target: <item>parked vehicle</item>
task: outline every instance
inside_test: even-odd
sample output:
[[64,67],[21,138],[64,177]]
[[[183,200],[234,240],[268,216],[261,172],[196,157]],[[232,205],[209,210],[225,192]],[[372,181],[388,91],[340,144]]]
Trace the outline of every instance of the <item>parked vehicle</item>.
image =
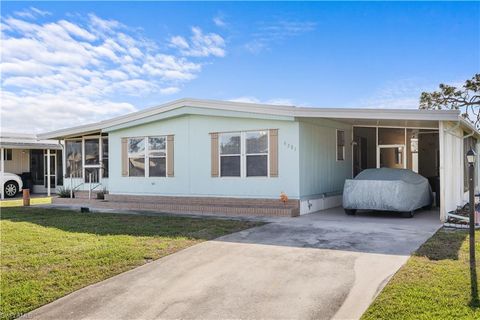
[[16,196],[22,189],[23,185],[21,177],[15,174],[11,173],[4,172],[2,176],[1,177],[1,182],[3,186],[3,190],[5,197],[11,198]]
[[353,179],[347,179],[345,182],[343,196],[343,204],[346,214],[351,215],[355,214],[357,210],[362,209],[367,210],[390,211],[402,212],[405,217],[413,217],[415,210],[432,205],[433,197],[429,182],[426,178],[408,169],[401,169],[381,168],[379,169],[366,169],[359,174]]

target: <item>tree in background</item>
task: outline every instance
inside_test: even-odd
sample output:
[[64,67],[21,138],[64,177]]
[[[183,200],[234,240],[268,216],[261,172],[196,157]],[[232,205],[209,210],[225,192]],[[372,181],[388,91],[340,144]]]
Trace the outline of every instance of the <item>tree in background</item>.
[[443,110],[443,109],[462,110],[462,116],[474,124],[477,129],[480,129],[480,74],[476,74],[472,79],[466,81],[464,85],[458,88],[444,84],[439,85],[439,91],[429,92],[422,92],[420,99],[420,109]]

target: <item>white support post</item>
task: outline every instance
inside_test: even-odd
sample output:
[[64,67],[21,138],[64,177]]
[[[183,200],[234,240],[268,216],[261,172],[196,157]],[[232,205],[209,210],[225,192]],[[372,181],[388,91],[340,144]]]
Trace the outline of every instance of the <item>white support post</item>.
[[51,197],[51,183],[50,174],[51,176],[50,165],[51,160],[50,157],[50,149],[47,149],[47,196]]
[[439,168],[440,180],[440,222],[444,222],[448,219],[447,215],[445,203],[446,199],[446,195],[445,191],[446,187],[445,185],[446,181],[445,163],[446,161],[445,146],[445,134],[444,129],[445,131],[444,122],[439,120],[439,150],[440,164]]
[[72,178],[72,174],[70,171],[70,197],[72,200],[73,196],[73,183]]
[[91,192],[92,188],[91,187],[91,183],[92,173],[89,173],[89,188],[88,197],[90,201],[91,199]]
[[[1,154],[0,167],[1,181],[3,181],[4,169],[4,161],[5,149],[3,148],[1,148]],[[0,189],[1,196],[2,201],[4,198],[4,186],[2,182],[1,191]]]

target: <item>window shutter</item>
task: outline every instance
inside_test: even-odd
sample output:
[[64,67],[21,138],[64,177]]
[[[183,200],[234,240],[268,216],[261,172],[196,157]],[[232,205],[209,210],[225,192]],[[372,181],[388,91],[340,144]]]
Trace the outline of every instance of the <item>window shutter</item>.
[[211,133],[211,176],[214,177],[218,177],[219,175],[219,143],[218,139],[219,135],[218,133]]
[[122,176],[128,176],[128,138],[122,138],[121,141],[121,160]]
[[270,129],[269,132],[269,164],[270,166],[269,171],[269,176],[272,177],[278,177],[279,173],[277,172],[279,171],[278,164],[278,129]]
[[167,159],[166,164],[167,162],[167,168],[166,173],[167,177],[174,177],[174,135],[168,135],[167,138],[167,143],[166,147]]

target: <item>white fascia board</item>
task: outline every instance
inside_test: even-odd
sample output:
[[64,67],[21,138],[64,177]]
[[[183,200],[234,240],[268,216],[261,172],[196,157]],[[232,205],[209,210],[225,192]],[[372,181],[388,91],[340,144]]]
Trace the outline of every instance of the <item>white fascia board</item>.
[[317,117],[326,118],[349,119],[361,119],[384,120],[415,120],[446,121],[453,121],[457,120],[460,112],[457,110],[429,110],[407,109],[371,109],[349,108],[296,108],[294,112],[296,117]]
[[112,127],[150,117],[157,114],[167,112],[182,107],[196,107],[209,109],[226,110],[235,111],[284,116],[289,116],[293,117],[292,112],[295,107],[289,106],[266,105],[226,101],[187,99],[174,100],[175,101],[129,114],[111,119],[91,124],[70,128],[53,131],[38,135],[37,137],[42,139],[61,138],[68,136],[78,135],[86,132],[103,131],[103,129]]
[[466,129],[469,132],[473,133],[474,137],[479,138],[480,138],[480,134],[479,130],[477,130],[473,124],[462,117],[460,115],[458,118],[462,128]]
[[37,137],[41,139],[63,138],[69,136],[80,135],[97,131],[102,131],[105,129],[132,122],[183,107],[195,107],[207,109],[225,110],[277,116],[300,117],[307,117],[357,119],[400,120],[423,120],[446,121],[458,121],[459,111],[455,110],[444,110],[440,111],[407,109],[371,109],[349,108],[312,108],[261,104],[199,99],[190,99],[181,99],[108,120],[86,125],[54,131],[38,135]]
[[229,117],[271,120],[284,121],[295,121],[295,117],[291,117],[268,114],[256,114],[245,111],[232,111],[223,109],[219,109],[192,107],[183,107],[171,110],[150,116],[116,125],[104,128],[101,132],[110,132],[141,125],[157,121],[169,119],[186,115],[198,115],[214,117]]

